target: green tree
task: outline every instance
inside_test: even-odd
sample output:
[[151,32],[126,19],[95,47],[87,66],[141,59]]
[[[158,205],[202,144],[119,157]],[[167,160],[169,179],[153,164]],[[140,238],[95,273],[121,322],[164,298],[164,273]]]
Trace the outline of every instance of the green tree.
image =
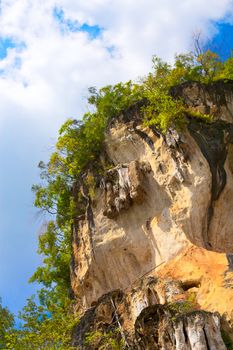
[[56,225],[54,221],[50,221],[47,226],[46,231],[39,236],[39,246],[38,250],[39,254],[43,255],[43,262],[42,266],[38,267],[37,269],[29,281],[32,282],[37,282],[43,284],[47,288],[51,288],[55,284],[57,288],[64,290],[66,294],[70,287],[70,272],[69,268],[70,258],[70,233],[68,229],[63,228],[63,231]]
[[18,350],[36,350],[34,349],[43,350],[67,350],[72,349],[71,342],[71,332],[74,326],[78,322],[77,318],[73,315],[71,302],[67,299],[63,299],[63,305],[53,301],[54,297],[51,299],[47,294],[45,298],[49,298],[47,305],[36,302],[34,297],[32,297],[28,300],[26,305],[20,313],[19,317],[22,321],[22,325],[16,329],[12,330],[6,336],[6,345],[5,349]]
[[149,103],[143,108],[144,118],[146,125],[155,125],[164,133],[169,127],[176,128],[181,128],[186,122],[185,116],[189,114],[205,121],[211,121],[211,116],[198,113],[190,112],[184,104],[182,99],[173,99],[170,93],[172,87],[187,82],[199,82],[204,84],[208,84],[219,79],[232,79],[233,75],[233,61],[231,57],[223,63],[217,54],[209,50],[203,52],[199,50],[196,56],[192,53],[176,55],[173,66],[165,62],[156,56],[153,57],[153,73],[150,73],[146,79],[144,80],[142,85],[143,95]]
[[14,317],[12,313],[8,310],[8,308],[2,306],[2,302],[0,298],[0,349],[6,349],[6,337],[9,332],[13,329],[14,323]]

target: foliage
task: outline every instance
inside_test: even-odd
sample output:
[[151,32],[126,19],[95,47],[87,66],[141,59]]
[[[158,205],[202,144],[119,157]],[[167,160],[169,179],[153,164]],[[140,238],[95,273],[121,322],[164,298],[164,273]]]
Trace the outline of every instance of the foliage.
[[5,349],[6,347],[6,340],[7,342],[6,335],[13,329],[14,323],[14,318],[13,316],[7,308],[2,306],[2,303],[0,298],[0,349]]
[[169,127],[180,128],[184,125],[186,109],[181,99],[174,99],[169,93],[170,89],[174,86],[178,85],[187,81],[199,80],[200,76],[199,67],[195,65],[194,58],[191,54],[186,55],[179,55],[175,57],[175,63],[173,67],[157,57],[153,57],[153,63],[154,73],[149,74],[144,83],[144,95],[149,102],[149,104],[143,108],[144,118],[146,125],[156,125],[162,132],[166,132]]
[[124,343],[120,336],[120,332],[121,331],[117,330],[113,332],[111,331],[107,332],[95,331],[87,334],[85,339],[85,343],[88,347],[91,350],[91,349],[108,350],[123,350],[124,348]]
[[61,171],[74,177],[77,177],[80,173],[88,164],[96,159],[100,152],[104,137],[104,132],[109,119],[118,114],[139,99],[139,86],[130,81],[124,84],[120,83],[113,86],[106,86],[98,91],[94,88],[89,89],[90,95],[88,99],[89,104],[94,107],[94,113],[89,112],[84,114],[82,122],[78,122],[74,120],[69,120],[64,124],[60,130],[60,135],[56,146],[58,150],[51,157],[49,166],[51,172],[56,174]]
[[93,203],[95,196],[95,189],[96,185],[94,176],[90,173],[88,173],[86,177],[86,184],[88,188],[89,196],[91,199]]
[[195,306],[193,302],[186,300],[184,301],[179,301],[172,303],[168,304],[168,309],[177,315],[178,315],[192,311],[195,309]]
[[221,69],[218,73],[218,77],[219,79],[228,80],[233,80],[233,57],[229,57],[224,63]]
[[150,89],[151,79],[148,79],[147,84],[147,88],[145,91],[145,96],[150,102],[148,106],[144,107],[143,111],[144,113],[144,121],[147,126],[154,125],[158,127],[163,133],[170,127],[181,127],[184,123],[185,108],[181,100],[175,100],[165,91],[158,86],[158,89],[154,88]]
[[70,234],[69,230],[63,227],[63,231],[56,225],[54,221],[50,221],[47,226],[46,231],[39,236],[39,245],[38,252],[43,255],[43,265],[39,267],[30,279],[30,283],[36,281],[43,284],[46,288],[50,288],[54,283],[61,288],[68,290],[70,286],[69,270],[70,254]]
[[146,125],[156,125],[163,133],[170,127],[181,127],[184,123],[185,112],[186,110],[181,100],[177,99],[173,99],[169,92],[171,87],[179,84],[189,79],[197,73],[193,68],[193,58],[189,55],[181,55],[176,57],[174,68],[154,55],[153,62],[154,73],[150,73],[144,82],[144,96],[149,102],[149,104],[143,108],[144,118]]
[[215,80],[219,78],[219,75],[224,65],[221,61],[219,56],[215,53],[209,50],[207,50],[207,51],[200,53],[197,58],[197,63],[199,64],[200,80],[201,81],[205,83],[210,83]]
[[228,80],[229,79],[233,79],[233,58],[229,58],[224,62],[221,61],[219,56],[215,53],[208,50],[204,52],[201,52],[196,56],[190,53],[185,55],[176,55],[174,64],[173,66],[163,61],[155,56],[153,59],[153,66],[154,72],[149,74],[143,83],[143,96],[150,102],[143,108],[144,118],[146,125],[156,125],[162,132],[166,132],[169,127],[180,128],[186,123],[185,115],[188,114],[195,118],[201,119],[206,122],[210,122],[213,116],[191,111],[186,107],[181,99],[173,99],[170,94],[171,88],[182,83],[193,81],[199,82],[204,84],[208,84],[220,79]]
[[119,83],[113,86],[109,85],[103,88],[98,91],[94,88],[89,88],[90,98],[89,96],[88,101],[90,104],[95,106],[96,112],[98,115],[102,115],[107,120],[117,115],[129,107],[141,98],[140,85],[136,84],[129,81],[125,83]]
[[62,305],[49,302],[49,305],[38,304],[32,296],[27,302],[27,303],[18,317],[24,322],[22,326],[9,332],[6,336],[7,346],[6,344],[6,349],[23,350],[25,349],[30,350],[38,349],[49,350],[57,349],[62,350],[67,350],[72,349],[71,345],[71,333],[72,329],[77,322],[77,320],[71,311],[71,303],[67,298]]

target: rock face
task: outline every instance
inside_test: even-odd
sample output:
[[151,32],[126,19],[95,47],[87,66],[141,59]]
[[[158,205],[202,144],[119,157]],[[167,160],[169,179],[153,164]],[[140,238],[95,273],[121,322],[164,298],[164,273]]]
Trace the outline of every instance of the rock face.
[[133,202],[138,203],[142,203],[144,199],[145,193],[142,185],[144,179],[144,175],[150,172],[151,168],[150,163],[141,162],[134,160],[127,164],[120,164],[116,167],[107,171],[106,176],[102,181],[103,186],[105,193],[105,208],[103,212],[103,215],[111,219],[115,218],[124,210],[129,208]]
[[[90,334],[97,330],[104,334],[111,331],[113,335],[119,328],[123,342],[124,348],[135,349],[157,349],[170,350],[174,349],[183,350],[227,350],[222,339],[220,328],[220,319],[218,314],[198,310],[198,306],[185,301],[187,296],[185,291],[181,284],[170,279],[165,279],[161,280],[150,277],[143,280],[142,283],[135,285],[133,289],[123,292],[119,290],[113,291],[101,297],[93,307],[86,311],[81,320],[74,331],[74,346],[81,346],[82,349],[99,348],[101,344],[97,342],[93,348],[85,342],[85,334]],[[115,333],[116,339],[120,334]]]
[[215,350],[225,350],[226,348],[221,336],[220,329],[220,324],[218,315],[198,311],[185,314],[177,317],[172,315],[170,310],[155,304],[154,306],[143,310],[143,311],[137,320],[135,326],[136,338],[140,349],[161,349],[168,350],[172,349],[183,350],[205,350],[210,349]]
[[[190,110],[213,114],[213,122],[209,124],[187,116],[187,128],[181,132],[169,129],[167,135],[162,135],[154,128],[143,127],[140,114],[140,105],[133,106],[111,122],[106,133],[104,151],[111,164],[102,175],[95,190],[95,198],[90,199],[87,192],[83,193],[87,204],[85,215],[78,218],[73,237],[72,288],[77,300],[77,309],[85,314],[77,327],[74,337],[74,344],[84,346],[84,333],[98,328],[101,322],[111,328],[114,316],[117,326],[125,335],[126,346],[137,349],[226,349],[221,337],[219,315],[211,312],[227,313],[229,318],[233,308],[233,304],[227,307],[227,300],[219,302],[218,298],[221,294],[233,301],[233,292],[231,284],[231,272],[227,270],[227,255],[230,266],[233,249],[232,229],[233,201],[233,83],[219,82],[210,86],[194,83],[176,87],[171,93],[176,97],[181,96]],[[192,310],[183,310],[177,313],[170,307],[173,302],[189,302],[192,295]],[[108,302],[102,297],[112,293],[114,297]],[[149,287],[148,276],[152,278],[150,282],[153,288]],[[140,283],[135,290],[135,284]]]

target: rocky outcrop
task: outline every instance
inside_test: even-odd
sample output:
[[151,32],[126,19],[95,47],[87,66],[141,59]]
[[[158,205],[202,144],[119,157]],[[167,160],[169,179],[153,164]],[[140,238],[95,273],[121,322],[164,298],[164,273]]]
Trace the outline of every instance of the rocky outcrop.
[[172,88],[171,95],[176,98],[182,98],[185,103],[190,109],[191,111],[198,112],[205,114],[209,114],[213,116],[215,120],[220,119],[227,122],[232,123],[233,113],[233,101],[232,97],[233,85],[233,81],[220,80],[210,84],[204,84],[196,82],[190,83],[184,83],[178,86]]
[[174,349],[181,350],[226,350],[226,347],[222,339],[220,328],[220,322],[218,314],[212,314],[201,311],[196,311],[182,314],[178,316],[168,308],[155,305],[151,306],[153,307],[145,308],[136,321],[135,328],[136,338],[139,345],[139,349],[157,349],[170,350]]
[[111,169],[106,172],[106,176],[102,180],[102,187],[105,191],[105,207],[103,213],[106,216],[111,219],[115,218],[119,215],[122,210],[127,209],[134,203],[142,203],[144,199],[145,193],[143,187],[144,176],[151,171],[151,167],[149,163],[144,162],[140,163],[136,160],[126,164],[120,164],[116,167]]
[[[225,349],[220,333],[219,318],[216,311],[230,319],[233,307],[226,302],[233,299],[233,290],[231,286],[231,255],[233,251],[232,229],[233,199],[233,83],[219,82],[210,86],[195,83],[182,85],[171,90],[173,97],[182,97],[191,112],[211,113],[213,120],[210,124],[187,115],[187,127],[181,132],[170,129],[164,136],[154,127],[148,128],[142,124],[140,111],[141,103],[132,107],[110,122],[105,138],[104,153],[110,161],[107,168],[99,175],[94,198],[89,197],[88,190],[76,189],[82,194],[86,208],[86,214],[79,216],[74,229],[72,271],[72,288],[77,300],[77,309],[85,314],[75,331],[74,342],[83,346],[84,333],[99,327],[99,323],[107,327],[121,327],[121,338],[138,349]],[[192,299],[194,310],[173,315],[173,311],[167,305],[171,303]],[[101,312],[105,315],[103,323],[100,316]],[[106,302],[113,291],[118,291]],[[167,291],[172,290],[170,300]],[[140,280],[140,286],[134,286]],[[147,339],[150,332],[152,339]]]
[[[94,345],[87,342],[87,334],[95,334],[100,331],[103,334],[113,333],[115,340],[123,339],[122,348],[136,349],[149,350],[147,349],[182,350],[225,350],[226,348],[221,336],[220,319],[218,314],[198,310],[198,305],[187,301],[187,294],[181,283],[170,280],[160,280],[150,277],[143,280],[132,289],[124,292],[119,290],[113,291],[101,297],[93,307],[86,311],[81,320],[74,331],[74,346],[79,346],[83,349],[95,348]],[[98,349],[98,343],[94,344]]]

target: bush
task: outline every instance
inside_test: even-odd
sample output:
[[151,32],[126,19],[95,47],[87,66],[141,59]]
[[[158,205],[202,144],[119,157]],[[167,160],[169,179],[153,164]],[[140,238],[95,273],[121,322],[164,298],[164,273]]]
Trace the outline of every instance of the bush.
[[109,331],[111,332],[106,332],[96,331],[89,333],[86,336],[85,341],[86,347],[87,345],[90,350],[92,349],[107,350],[123,350],[124,348],[124,343],[120,336],[120,331],[118,330],[113,331],[115,332]]

